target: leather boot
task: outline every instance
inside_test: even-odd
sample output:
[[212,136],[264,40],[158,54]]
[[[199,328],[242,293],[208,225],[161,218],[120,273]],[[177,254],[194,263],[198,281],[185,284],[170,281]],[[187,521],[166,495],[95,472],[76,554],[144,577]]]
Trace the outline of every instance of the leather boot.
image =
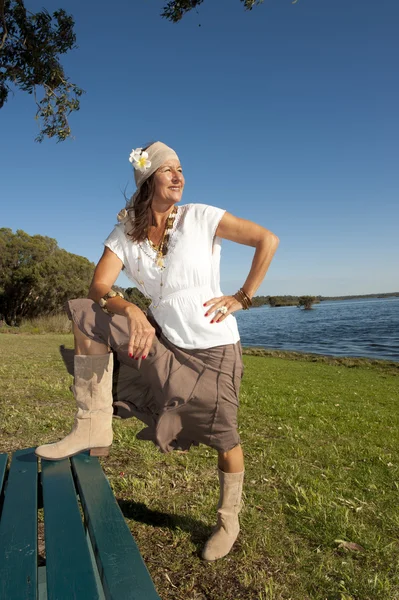
[[73,391],[78,408],[71,433],[60,441],[55,443],[40,446],[34,451],[37,455],[46,460],[60,460],[74,455],[86,450],[90,450],[90,456],[108,456],[113,437],[112,428],[112,401],[113,353],[102,355],[74,355],[74,382]]
[[244,472],[238,473],[225,473],[219,469],[220,497],[218,507],[218,518],[217,525],[212,535],[207,542],[202,553],[202,559],[209,561],[214,561],[227,555],[230,551],[237,538],[240,529],[238,515],[241,508],[241,502]]

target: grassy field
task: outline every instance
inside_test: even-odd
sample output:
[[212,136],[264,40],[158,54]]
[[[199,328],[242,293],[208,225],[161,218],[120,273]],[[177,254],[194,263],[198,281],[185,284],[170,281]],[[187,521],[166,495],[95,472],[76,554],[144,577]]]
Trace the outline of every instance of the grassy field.
[[[142,426],[135,420],[114,422],[115,440],[111,457],[101,462],[163,600],[399,600],[399,365],[350,360],[340,361],[295,355],[261,356],[245,356],[245,373],[241,392],[240,429],[246,460],[245,506],[241,516],[242,531],[232,553],[224,559],[212,564],[202,563],[199,553],[214,523],[218,492],[214,452],[204,446],[186,454],[161,455],[150,443],[135,441],[135,434]],[[71,379],[64,369],[59,353],[59,345],[73,346],[71,334],[19,335],[0,335],[1,422],[0,427],[0,451],[8,451],[56,440],[69,431],[74,412],[74,403],[69,388]]]

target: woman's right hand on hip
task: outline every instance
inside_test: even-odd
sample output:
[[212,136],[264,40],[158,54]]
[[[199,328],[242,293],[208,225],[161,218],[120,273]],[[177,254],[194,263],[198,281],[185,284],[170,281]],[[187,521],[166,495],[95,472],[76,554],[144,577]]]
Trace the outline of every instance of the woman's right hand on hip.
[[145,359],[147,357],[153,342],[155,334],[155,329],[148,320],[142,310],[133,304],[126,309],[126,315],[128,320],[129,334],[128,353],[129,357],[137,360],[141,358]]

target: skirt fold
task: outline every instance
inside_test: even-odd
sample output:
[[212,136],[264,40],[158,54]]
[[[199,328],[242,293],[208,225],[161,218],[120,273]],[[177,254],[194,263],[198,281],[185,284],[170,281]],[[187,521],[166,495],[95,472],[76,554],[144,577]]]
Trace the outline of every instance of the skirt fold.
[[221,452],[226,452],[240,443],[237,427],[238,398],[243,367],[240,343],[198,350],[189,350],[176,347],[164,336],[150,315],[147,316],[157,333],[147,359],[136,361],[128,357],[127,351],[129,338],[126,318],[119,315],[109,315],[90,299],[76,299],[68,302],[65,307],[69,317],[88,338],[111,347],[116,358],[113,383],[114,415],[121,418],[137,417],[148,427],[140,431],[136,438],[153,441],[163,453],[178,449],[188,450],[191,445],[205,444]]

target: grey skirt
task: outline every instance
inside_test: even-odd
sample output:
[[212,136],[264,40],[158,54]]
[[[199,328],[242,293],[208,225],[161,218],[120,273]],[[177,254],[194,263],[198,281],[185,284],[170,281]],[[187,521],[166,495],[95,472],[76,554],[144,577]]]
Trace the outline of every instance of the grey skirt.
[[126,317],[115,315],[111,316],[104,312],[98,304],[88,299],[76,299],[68,302],[65,307],[69,317],[88,338],[107,345],[114,351],[115,363],[113,392],[114,400],[114,415],[124,418],[135,417],[148,425],[136,436],[140,439],[153,441],[163,453],[178,449],[188,450],[191,445],[205,444],[220,452],[227,452],[240,443],[237,427],[237,416],[239,389],[243,371],[241,347],[240,342],[201,350],[188,350],[177,347],[167,340],[149,314],[148,317],[157,332],[147,359],[137,361],[128,357],[128,330]]

